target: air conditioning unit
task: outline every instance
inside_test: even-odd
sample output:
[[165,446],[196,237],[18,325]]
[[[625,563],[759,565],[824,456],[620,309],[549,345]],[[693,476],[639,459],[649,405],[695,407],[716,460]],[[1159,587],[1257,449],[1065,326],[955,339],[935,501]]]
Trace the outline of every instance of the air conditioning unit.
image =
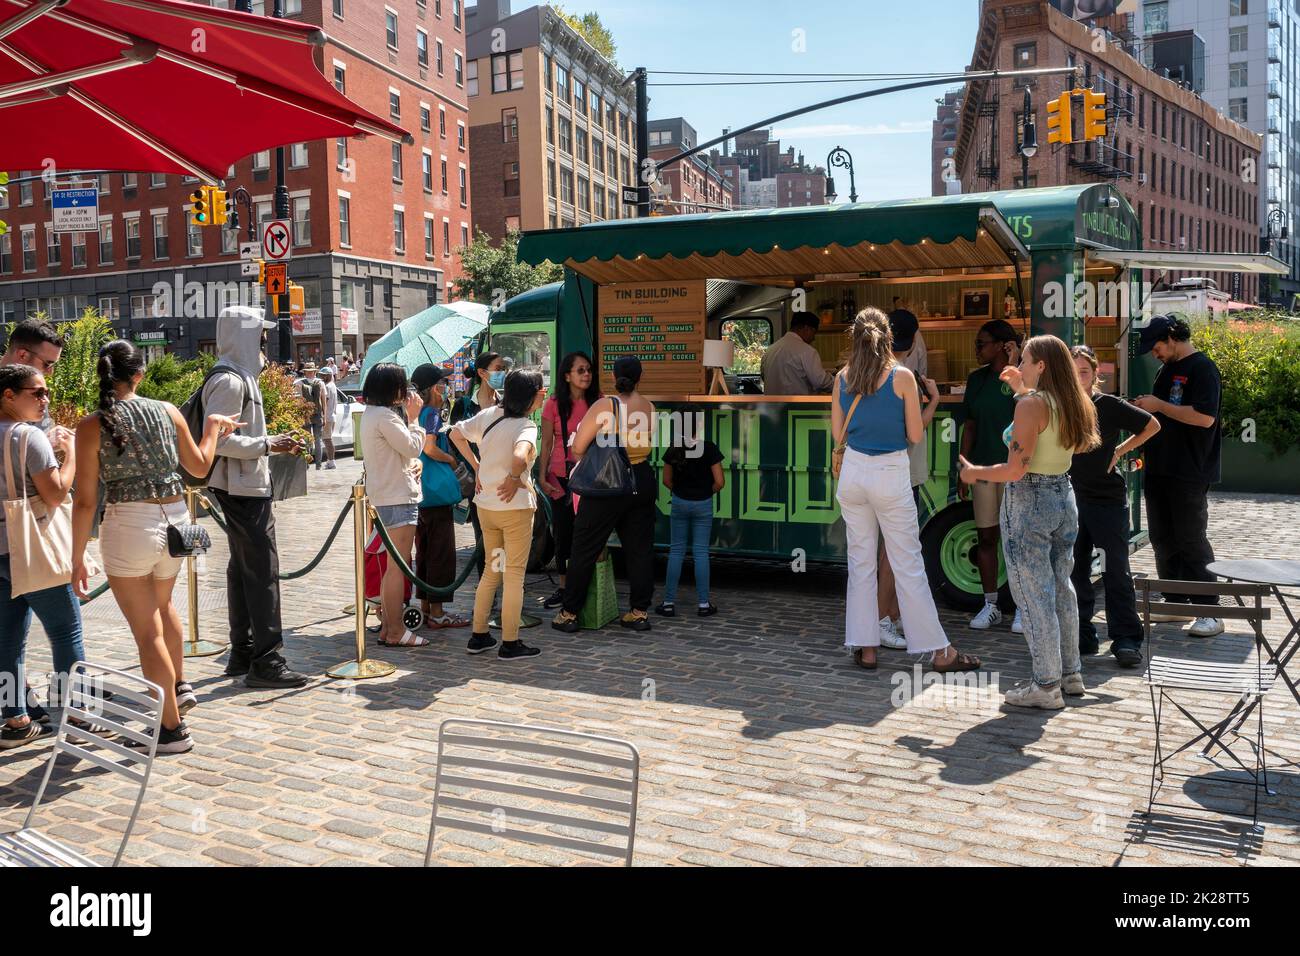
[[1147,172],[1139,172],[1137,176],[1137,182],[1139,186],[1144,186],[1147,182]]

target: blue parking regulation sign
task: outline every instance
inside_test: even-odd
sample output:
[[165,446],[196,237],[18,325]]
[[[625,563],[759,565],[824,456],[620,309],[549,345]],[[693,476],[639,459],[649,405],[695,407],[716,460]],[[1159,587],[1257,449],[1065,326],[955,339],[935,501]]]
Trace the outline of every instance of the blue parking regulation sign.
[[52,224],[54,233],[98,232],[98,187],[53,189],[51,193]]

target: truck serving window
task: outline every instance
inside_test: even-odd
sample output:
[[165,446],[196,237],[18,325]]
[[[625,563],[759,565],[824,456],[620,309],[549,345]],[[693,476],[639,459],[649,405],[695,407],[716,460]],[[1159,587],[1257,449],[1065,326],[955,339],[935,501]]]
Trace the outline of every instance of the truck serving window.
[[772,344],[772,324],[768,319],[758,318],[749,319],[729,319],[720,324],[720,335],[735,344],[735,363],[724,371],[731,374],[759,374],[762,353]]

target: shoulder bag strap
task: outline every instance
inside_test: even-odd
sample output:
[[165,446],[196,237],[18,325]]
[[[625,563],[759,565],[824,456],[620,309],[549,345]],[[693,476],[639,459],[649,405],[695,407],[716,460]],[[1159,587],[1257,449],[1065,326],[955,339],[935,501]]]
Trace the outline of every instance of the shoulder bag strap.
[[557,400],[557,412],[559,413],[561,428],[561,434],[560,439],[563,447],[564,455],[564,459],[566,463],[570,461],[570,452],[568,439],[567,416]]
[[[10,431],[4,437],[4,469],[7,480],[17,479],[17,483],[10,485],[10,499],[21,498],[26,501],[26,478],[24,464],[26,457],[26,451],[27,437],[25,432],[19,433],[22,424],[16,422]],[[20,452],[19,471],[15,472],[12,466],[12,444],[16,433],[21,434],[20,441],[21,445]],[[17,489],[21,489],[21,494],[14,494]]]
[[862,393],[858,393],[854,398],[845,420],[842,433],[836,443],[842,445],[846,444],[848,432],[853,415],[862,397]]

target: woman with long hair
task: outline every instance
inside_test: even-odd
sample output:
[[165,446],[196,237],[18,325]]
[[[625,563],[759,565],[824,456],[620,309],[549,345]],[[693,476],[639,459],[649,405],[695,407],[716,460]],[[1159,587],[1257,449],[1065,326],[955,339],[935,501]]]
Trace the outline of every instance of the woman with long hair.
[[[497,404],[506,376],[506,360],[498,353],[486,351],[475,356],[473,364],[466,368],[465,374],[470,384],[466,392],[453,404],[448,422],[453,426]],[[468,510],[468,516],[477,542],[482,542],[483,537],[476,504],[471,500]],[[476,561],[476,566],[481,579],[485,566],[485,551],[480,551]],[[469,468],[470,461],[461,455],[461,461]]]
[[[418,513],[421,494],[418,458],[425,446],[426,432],[417,422],[425,402],[410,385],[404,367],[394,363],[379,363],[368,372],[362,389],[365,405],[360,424],[360,437],[365,453],[365,485],[367,495],[394,546],[406,564],[410,566],[419,517]],[[379,643],[387,646],[420,647],[429,644],[428,640],[414,635],[402,622],[406,580],[396,561],[388,560],[381,582],[382,623]]]
[[[1079,532],[1075,545],[1072,581],[1078,598],[1081,654],[1096,654],[1100,646],[1093,622],[1095,598],[1091,575],[1093,547],[1102,549],[1106,623],[1113,656],[1122,667],[1136,667],[1142,660],[1143,627],[1137,613],[1135,592],[1129,564],[1129,516],[1126,481],[1116,468],[1124,456],[1142,446],[1160,431],[1160,423],[1154,416],[1119,397],[1101,392],[1098,380],[1098,361],[1092,349],[1084,344],[1070,349],[1081,385],[1094,404],[1101,444],[1094,450],[1075,454],[1069,473],[1079,514]],[[1130,434],[1122,443],[1118,440],[1121,430]]]
[[157,743],[157,753],[184,753],[194,747],[182,717],[198,703],[192,687],[183,679],[182,625],[172,600],[173,585],[184,560],[169,553],[167,526],[189,524],[178,465],[192,474],[207,475],[213,465],[218,440],[244,424],[224,415],[208,414],[201,440],[196,446],[183,415],[171,404],[138,396],[135,391],[145,372],[145,354],[127,341],[117,339],[100,349],[97,370],[101,390],[98,409],[82,419],[76,430],[76,460],[73,514],[73,587],[80,596],[87,594],[88,576],[85,555],[102,480],[106,504],[100,528],[100,555],[114,598],[129,624],[139,652],[143,675],[164,689],[162,728]]
[[567,566],[571,550],[575,515],[571,496],[568,489],[568,477],[578,459],[569,446],[589,408],[602,398],[591,358],[583,352],[572,352],[562,358],[558,371],[558,383],[542,410],[543,429],[540,461],[544,464],[540,482],[541,488],[551,500],[552,527],[555,541],[555,563],[560,587],[543,603],[546,608],[557,608],[562,604]]
[[1067,345],[1056,336],[1042,335],[1027,340],[1018,367],[1008,366],[1000,376],[1018,396],[1012,423],[1004,434],[1009,459],[1002,465],[975,466],[959,455],[960,480],[968,485],[979,481],[1007,483],[1000,512],[1000,529],[1009,584],[1017,605],[1023,612],[1024,630],[1033,663],[1033,680],[1008,691],[1003,698],[1008,705],[1052,710],[1064,707],[1064,696],[1084,695],[1079,646],[1078,601],[1071,580],[1078,527],[1078,509],[1068,473],[1075,455],[1100,445],[1094,404],[1081,385]]
[[[835,376],[831,406],[833,430],[844,456],[836,494],[846,526],[848,549],[848,577],[845,642],[857,666],[876,670],[880,635],[877,583],[877,548],[880,535],[890,556],[908,652],[931,654],[932,669],[942,672],[975,670],[980,666],[979,658],[958,651],[950,643],[939,620],[922,561],[916,505],[911,490],[908,444],[920,441],[935,412],[936,402],[921,408],[916,376],[894,358],[889,321],[882,311],[868,307],[857,314],[851,331],[852,341],[848,365]],[[936,385],[927,379],[926,388],[933,394]]]
[[[10,554],[4,523],[0,521],[0,674],[14,696],[0,707],[4,719],[0,737],[0,749],[15,748],[38,738],[47,731],[40,721],[49,719],[43,709],[28,702],[31,696],[23,672],[26,641],[33,612],[40,621],[51,646],[55,676],[51,680],[50,706],[57,706],[66,693],[68,674],[73,664],[84,659],[80,610],[71,586],[64,584],[12,596]],[[37,425],[46,416],[50,395],[43,375],[32,366],[17,364],[0,367],[0,448],[6,448],[13,463],[12,470],[0,466],[0,496],[7,499],[26,496],[38,499],[51,511],[62,504],[71,489],[76,455],[65,430],[60,429],[54,446]],[[66,452],[61,466],[55,456],[56,449]],[[25,458],[19,458],[23,440],[27,441]]]
[[537,656],[539,649],[526,645],[518,638],[522,609],[525,570],[531,544],[536,498],[531,472],[537,451],[537,427],[529,416],[541,407],[546,398],[542,373],[534,369],[515,369],[505,379],[501,402],[452,427],[451,439],[476,472],[476,504],[483,533],[483,547],[489,559],[477,587],[472,632],[466,651],[476,655],[497,646],[487,627],[496,591],[501,588],[501,642],[497,657],[507,660]]
[[571,559],[561,610],[552,620],[552,628],[570,633],[578,631],[578,615],[584,604],[597,561],[612,531],[617,531],[624,555],[630,587],[630,610],[619,619],[622,626],[643,632],[652,628],[647,614],[652,602],[654,583],[653,542],[657,488],[653,471],[649,463],[656,408],[637,390],[643,371],[638,357],[624,354],[612,363],[617,395],[600,399],[588,410],[573,441],[573,452],[580,458],[597,439],[624,446],[635,478],[635,493],[605,497],[581,496],[575,522]]

